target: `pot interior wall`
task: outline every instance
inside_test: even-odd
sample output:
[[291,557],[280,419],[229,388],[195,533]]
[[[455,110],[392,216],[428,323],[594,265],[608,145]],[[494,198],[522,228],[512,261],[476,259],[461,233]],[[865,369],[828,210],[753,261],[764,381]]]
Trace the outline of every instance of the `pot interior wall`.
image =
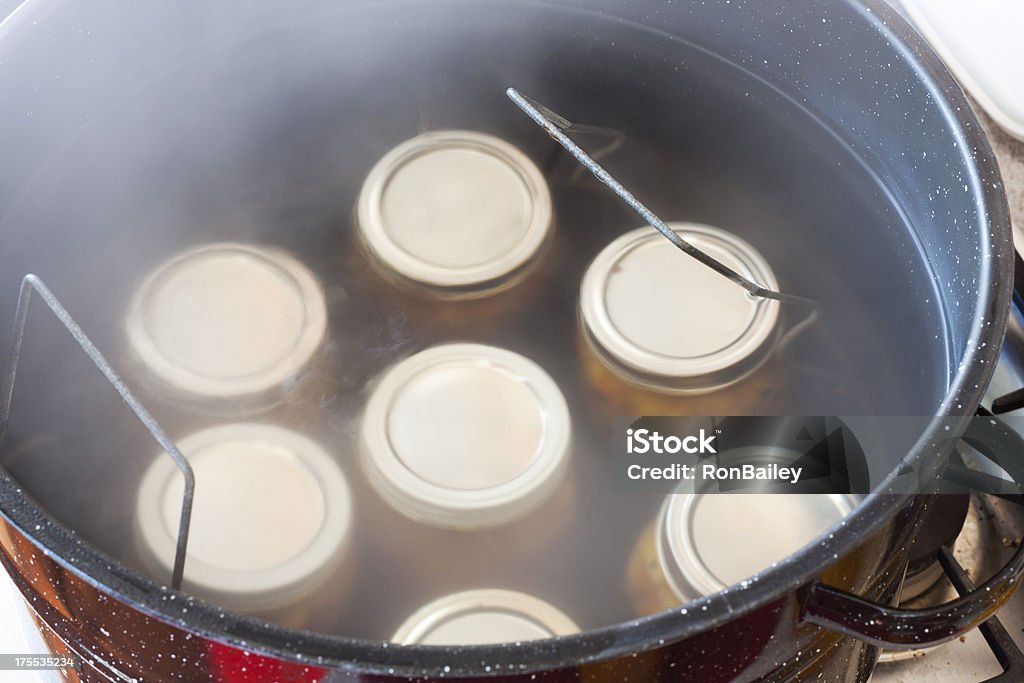
[[[886,186],[887,167],[849,145],[855,130],[837,130],[819,103],[798,100],[785,78],[776,86],[717,53],[734,49],[707,24],[696,45],[602,14],[550,4],[433,2],[347,5],[310,18],[271,16],[249,8],[235,24],[213,10],[159,32],[160,16],[126,22],[137,35],[115,37],[106,30],[66,55],[66,79],[41,80],[60,70],[50,56],[32,74],[50,93],[33,95],[30,82],[6,75],[12,93],[8,127],[25,133],[0,173],[0,321],[12,319],[20,276],[33,271],[47,283],[117,367],[124,361],[124,310],[142,278],[170,256],[199,242],[238,241],[286,247],[319,274],[332,304],[331,339],[358,356],[340,372],[338,396],[310,419],[310,431],[331,445],[355,481],[353,433],[366,383],[390,363],[448,337],[397,309],[386,309],[351,269],[353,206],[362,181],[373,164],[393,146],[425,130],[464,128],[494,133],[525,151],[547,174],[558,219],[549,294],[513,323],[469,330],[461,338],[504,346],[535,359],[559,382],[571,405],[583,503],[589,523],[517,588],[554,596],[588,628],[626,620],[629,607],[619,589],[630,544],[653,516],[658,500],[591,495],[608,488],[607,426],[591,414],[575,357],[576,299],[584,267],[604,245],[640,221],[595,181],[573,174],[574,166],[503,94],[512,85],[573,120],[623,131],[627,141],[603,163],[665,220],[697,221],[729,230],[753,244],[771,264],[784,291],[815,298],[824,305],[821,320],[793,344],[789,399],[771,410],[783,414],[934,414],[946,393],[955,339],[926,249],[937,227],[926,220],[928,207],[903,203],[903,189]],[[134,488],[157,448],[39,305],[32,315],[11,425],[0,461],[46,510],[106,552],[131,565]],[[380,638],[422,598],[393,584],[385,607],[373,592],[357,597],[326,629],[345,635]],[[11,42],[8,63],[15,71],[41,55],[48,32],[69,33],[78,9]],[[209,416],[192,417],[143,397],[174,437],[217,421]],[[366,574],[394,578],[393,569],[367,558]],[[146,50],[136,64],[126,48]]]

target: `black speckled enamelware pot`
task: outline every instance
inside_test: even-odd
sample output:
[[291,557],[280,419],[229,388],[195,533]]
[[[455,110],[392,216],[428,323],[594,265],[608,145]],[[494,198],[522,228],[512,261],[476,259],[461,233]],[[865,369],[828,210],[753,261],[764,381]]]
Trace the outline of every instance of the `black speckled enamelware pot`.
[[[224,201],[227,193],[198,193],[194,186],[268,164],[258,149],[223,155],[246,133],[277,141],[289,115],[294,158],[321,161],[337,152],[314,132],[324,113],[361,122],[331,187],[351,195],[386,141],[440,126],[497,128],[538,159],[549,144],[503,97],[510,84],[582,122],[617,126],[653,143],[608,164],[635,186],[646,166],[656,209],[724,224],[757,214],[762,222],[746,234],[779,269],[783,285],[807,293],[801,274],[826,267],[836,288],[870,309],[873,326],[846,335],[853,363],[890,362],[900,383],[875,385],[874,412],[940,416],[906,455],[905,463],[928,475],[940,471],[946,453],[932,445],[945,426],[957,435],[979,404],[996,360],[1010,303],[1013,245],[1001,180],[988,144],[960,88],[922,40],[882,0],[494,0],[336,0],[168,3],[27,1],[0,24],[0,114],[4,135],[0,180],[0,320],[12,319],[21,275],[37,271],[105,348],[113,347],[115,321],[96,306],[133,261],[149,262],[179,239],[202,240],[209,226],[179,219]],[[1017,561],[978,594],[934,612],[885,611],[901,578],[924,499],[881,492],[868,497],[840,528],[743,586],[666,613],[551,641],[467,648],[405,647],[284,630],[224,612],[146,579],[92,546],[37,503],[47,492],[0,469],[0,559],[33,607],[52,647],[76,652],[89,662],[78,674],[86,680],[435,680],[440,679],[697,681],[866,680],[880,644],[921,645],[955,637],[992,612],[1016,585]],[[691,160],[677,176],[657,165],[662,145]],[[138,200],[156,196],[177,213],[151,212]],[[331,194],[310,186],[302,201],[323,205]],[[619,212],[618,225],[633,228],[636,220]],[[174,173],[194,162],[196,174]]]

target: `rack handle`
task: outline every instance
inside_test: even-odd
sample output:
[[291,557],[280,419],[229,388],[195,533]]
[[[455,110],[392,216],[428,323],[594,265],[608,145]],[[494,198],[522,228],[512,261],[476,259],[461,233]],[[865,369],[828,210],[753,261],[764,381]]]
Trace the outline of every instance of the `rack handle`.
[[122,399],[165,452],[174,462],[184,477],[184,489],[171,585],[176,590],[181,588],[188,541],[195,486],[194,473],[191,466],[175,444],[133,393],[56,297],[37,275],[27,273],[22,280],[15,316],[14,337],[0,396],[0,443],[6,434],[9,422],[11,405],[32,295],[36,293],[116,391]]

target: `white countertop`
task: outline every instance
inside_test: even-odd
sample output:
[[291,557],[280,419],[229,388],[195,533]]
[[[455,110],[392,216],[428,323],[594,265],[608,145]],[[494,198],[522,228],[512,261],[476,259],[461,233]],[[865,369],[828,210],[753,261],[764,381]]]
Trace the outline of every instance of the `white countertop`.
[[[46,655],[50,653],[35,629],[26,604],[20,593],[6,572],[0,570],[0,654]],[[56,683],[61,680],[57,672],[24,670],[22,671],[0,671],[0,679],[5,683]]]

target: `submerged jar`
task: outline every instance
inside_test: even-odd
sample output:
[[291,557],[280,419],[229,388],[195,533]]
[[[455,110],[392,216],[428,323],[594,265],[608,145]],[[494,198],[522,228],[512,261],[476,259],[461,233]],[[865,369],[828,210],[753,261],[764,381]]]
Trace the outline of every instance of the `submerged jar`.
[[674,493],[666,497],[656,518],[640,536],[629,559],[625,584],[637,616],[650,615],[720,591],[748,579],[797,551],[852,512],[857,503],[856,497],[845,494],[727,493]]
[[356,228],[360,248],[353,250],[356,270],[373,291],[391,307],[407,311],[411,317],[456,327],[493,320],[522,307],[541,292],[539,267],[548,249],[552,230],[552,201],[543,174],[523,152],[498,137],[474,131],[448,130],[424,133],[405,142],[388,152],[369,173],[357,201]]
[[519,642],[543,639],[577,633],[580,629],[568,616],[545,601],[524,593],[495,589],[481,589],[452,594],[436,600],[418,610],[403,623],[392,638],[393,642],[404,644],[461,646]]
[[[267,424],[235,423],[203,430],[176,442],[193,469],[196,483],[182,588],[223,608],[251,614],[289,626],[308,627],[316,620],[318,608],[327,606],[339,612],[352,580],[353,502],[347,479],[335,461],[323,448],[299,433]],[[139,485],[136,503],[136,544],[142,565],[156,577],[168,577],[174,563],[184,487],[184,477],[169,456],[161,451],[154,459]]]
[[126,324],[130,355],[142,384],[160,399],[195,412],[242,416],[262,411],[284,402],[317,404],[332,376],[323,351],[327,334],[327,309],[323,290],[315,275],[291,255],[281,250],[236,243],[218,243],[184,251],[161,265],[138,288],[129,307]]
[[[640,415],[735,415],[773,410],[785,392],[785,378],[772,359],[778,342],[779,302],[750,296],[743,288],[678,250],[651,226],[626,233],[603,249],[587,269],[581,286],[579,343],[583,373],[599,398],[599,411],[603,416]],[[682,238],[746,278],[773,290],[779,288],[773,271],[752,245],[718,228],[690,223],[674,223],[669,226]]]
[[435,346],[403,360],[382,374],[373,386],[360,427],[360,450],[363,471],[376,496],[365,502],[366,518],[376,550],[405,569],[414,584],[425,586],[447,581],[464,588],[459,582],[496,577],[515,579],[515,563],[528,563],[565,533],[575,513],[575,489],[570,471],[571,425],[567,404],[554,380],[538,365],[520,354],[491,346],[461,343]]

